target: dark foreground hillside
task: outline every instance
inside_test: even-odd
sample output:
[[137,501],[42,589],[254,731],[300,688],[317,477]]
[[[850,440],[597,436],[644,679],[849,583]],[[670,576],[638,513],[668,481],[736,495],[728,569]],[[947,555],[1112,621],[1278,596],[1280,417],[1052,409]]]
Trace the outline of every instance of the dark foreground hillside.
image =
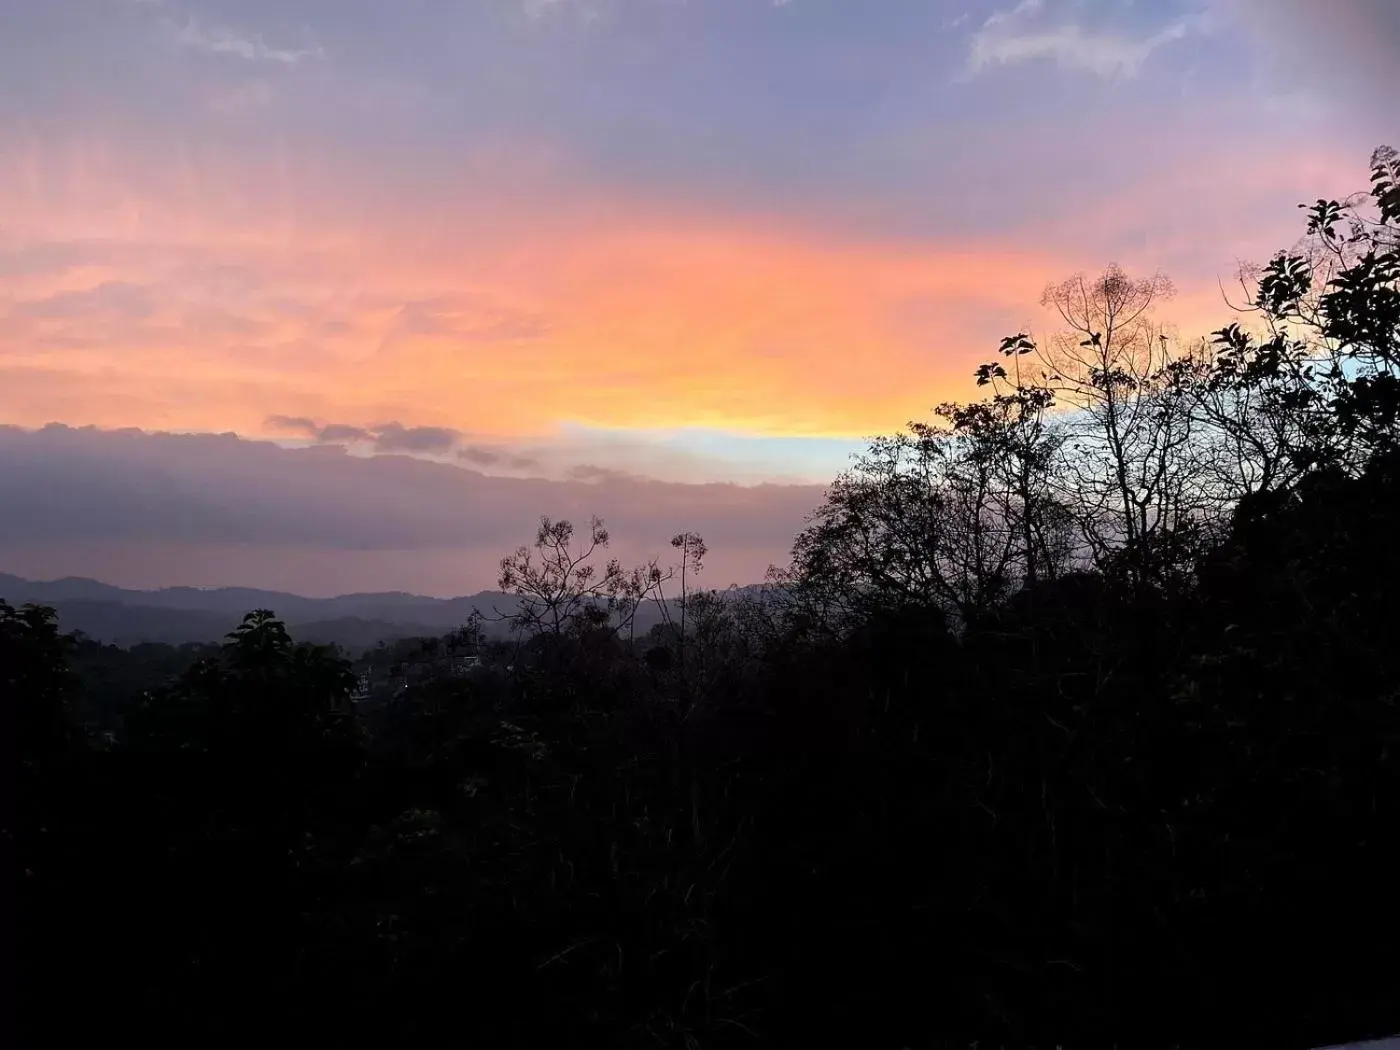
[[[940,409],[940,422],[882,442],[832,489],[762,598],[696,593],[705,544],[689,532],[675,537],[676,565],[577,572],[608,537],[552,522],[502,566],[502,587],[520,597],[515,641],[488,645],[470,623],[440,646],[476,658],[470,673],[408,674],[386,695],[367,698],[337,652],[296,643],[272,613],[252,612],[222,646],[146,662],[117,709],[94,710],[62,626],[46,609],[0,606],[0,685],[17,741],[22,1046],[129,1037],[202,1045],[244,1039],[449,1041],[470,1046],[1313,1046],[1400,1032],[1400,646],[1400,427],[1400,262],[1394,153],[1377,151],[1367,213],[1319,201],[1305,247],[1274,260],[1257,283],[1262,334],[1231,325],[1198,352],[1142,364],[1157,333],[1125,326],[1156,287],[1111,270],[1084,288],[1084,336],[1053,344],[1017,334],[979,374],[988,399]],[[638,631],[636,606],[678,596],[680,615]]]

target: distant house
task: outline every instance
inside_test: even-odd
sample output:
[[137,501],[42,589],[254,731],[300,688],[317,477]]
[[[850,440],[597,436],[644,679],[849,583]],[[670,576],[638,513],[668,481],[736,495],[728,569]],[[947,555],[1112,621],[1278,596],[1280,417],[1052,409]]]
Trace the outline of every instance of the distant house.
[[366,701],[371,696],[371,677],[369,671],[364,671],[357,676],[356,683],[349,696],[352,702],[360,703]]
[[401,643],[397,649],[378,654],[378,659],[363,662],[350,698],[355,702],[362,703],[407,695],[413,688],[435,680],[464,678],[484,668],[479,654],[462,654],[446,653],[437,648],[419,647],[420,643],[411,644]]

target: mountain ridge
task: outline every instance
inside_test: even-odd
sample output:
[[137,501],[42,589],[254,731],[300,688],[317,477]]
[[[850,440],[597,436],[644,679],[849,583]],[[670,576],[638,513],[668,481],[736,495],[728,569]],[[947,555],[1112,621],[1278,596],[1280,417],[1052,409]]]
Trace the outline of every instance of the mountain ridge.
[[[341,646],[352,651],[370,649],[376,642],[408,637],[440,636],[463,625],[474,610],[509,615],[518,609],[518,599],[503,592],[486,590],[450,598],[439,598],[400,591],[355,593],[315,599],[287,592],[241,587],[202,588],[186,586],[151,589],[123,588],[86,577],[71,576],[40,582],[0,571],[0,598],[16,606],[30,602],[55,607],[63,632],[80,631],[92,639],[125,647],[146,642],[173,644],[221,641],[249,611],[261,608],[273,610],[298,640]],[[644,631],[662,619],[649,603],[638,612],[637,628]],[[506,634],[505,625],[488,620],[484,626],[488,635]]]
[[126,646],[146,642],[180,643],[221,640],[250,610],[269,608],[287,623],[295,636],[318,642],[334,642],[350,648],[365,648],[378,640],[442,634],[461,626],[476,607],[489,614],[494,607],[508,613],[515,610],[515,599],[501,592],[485,591],[446,599],[401,592],[363,592],[319,598],[260,588],[179,586],[153,589],[123,588],[85,577],[69,576],[43,582],[0,572],[0,598],[17,605],[31,602],[55,607],[63,631],[77,630],[100,641]]

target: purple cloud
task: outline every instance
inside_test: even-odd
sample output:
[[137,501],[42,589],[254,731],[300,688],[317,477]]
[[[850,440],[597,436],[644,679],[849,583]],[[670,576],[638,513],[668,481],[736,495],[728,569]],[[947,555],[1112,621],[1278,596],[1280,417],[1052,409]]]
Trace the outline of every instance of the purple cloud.
[[596,483],[488,476],[447,464],[399,456],[361,457],[331,446],[290,449],[227,435],[179,435],[52,426],[33,431],[0,426],[0,553],[0,570],[38,578],[80,573],[128,586],[161,586],[182,583],[272,586],[314,594],[363,589],[408,589],[433,594],[466,593],[492,585],[498,557],[530,538],[540,514],[584,520],[595,513],[606,518],[615,538],[615,553],[629,561],[665,555],[669,537],[686,528],[704,535],[711,549],[709,579],[716,585],[757,582],[770,563],[785,561],[792,539],[823,495],[821,486],[787,485],[678,484],[610,477],[603,502]]

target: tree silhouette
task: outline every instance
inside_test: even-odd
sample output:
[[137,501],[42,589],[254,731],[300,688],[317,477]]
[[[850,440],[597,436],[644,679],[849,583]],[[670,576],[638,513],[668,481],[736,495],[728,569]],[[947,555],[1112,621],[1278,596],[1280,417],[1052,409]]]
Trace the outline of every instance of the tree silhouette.
[[[336,652],[300,644],[269,610],[250,612],[220,646],[129,651],[63,635],[51,609],[0,607],[0,684],[20,730],[20,858],[28,1043],[104,1038],[121,1029],[218,1042],[270,1029],[323,1042],[418,1041],[445,1030],[484,1046],[754,1047],[828,1044],[880,1047],[1320,1045],[1400,1032],[1400,905],[1392,874],[1400,846],[1400,715],[1397,362],[1400,339],[1400,180],[1394,150],[1372,156],[1370,193],[1308,205],[1305,239],[1246,278],[1244,318],[1199,342],[1162,341],[1150,307],[1168,288],[1118,271],[1051,286],[1049,335],[1013,334],[972,377],[982,399],[949,404],[872,447],[836,480],[765,587],[712,592],[694,586],[708,547],[691,531],[672,539],[673,564],[605,562],[607,528],[543,519],[533,542],[503,559],[500,584],[518,600],[516,639],[495,649],[475,629],[385,646],[355,666],[375,684],[352,705],[353,667]],[[452,674],[450,656],[485,654],[479,673]],[[662,622],[638,633],[636,611],[650,601]]]

